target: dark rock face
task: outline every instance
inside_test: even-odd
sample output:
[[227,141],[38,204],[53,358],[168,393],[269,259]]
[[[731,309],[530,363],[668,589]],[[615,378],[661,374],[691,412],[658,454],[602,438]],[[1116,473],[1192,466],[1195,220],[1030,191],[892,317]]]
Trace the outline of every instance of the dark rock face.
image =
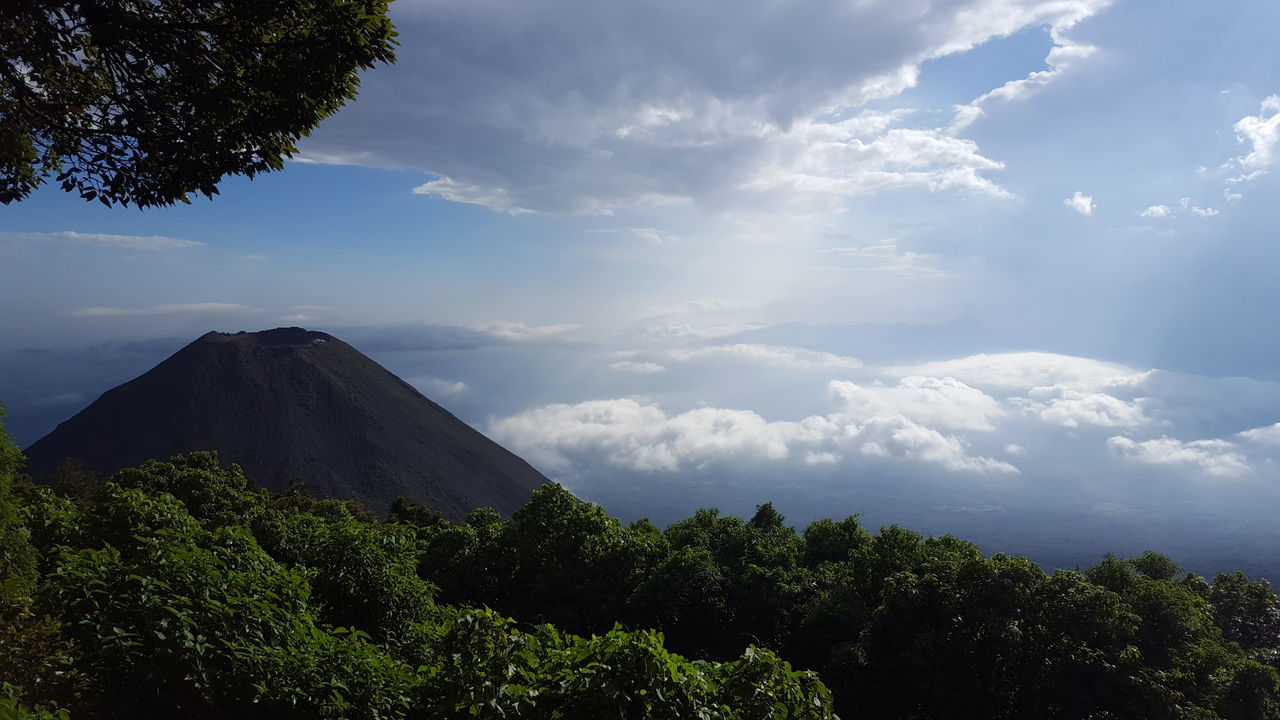
[[268,489],[282,490],[295,480],[303,480],[311,491],[323,497],[359,500],[374,511],[384,512],[398,495],[424,503],[457,520],[476,507],[490,507],[508,515],[528,501],[533,490],[548,480],[524,461],[477,432],[369,358],[333,336],[300,328],[283,328],[253,333],[207,333],[140,377],[107,391],[98,400],[25,450],[32,475],[53,471],[62,460],[72,457],[105,474],[149,460],[199,450],[216,450],[224,463],[239,463],[249,476]]

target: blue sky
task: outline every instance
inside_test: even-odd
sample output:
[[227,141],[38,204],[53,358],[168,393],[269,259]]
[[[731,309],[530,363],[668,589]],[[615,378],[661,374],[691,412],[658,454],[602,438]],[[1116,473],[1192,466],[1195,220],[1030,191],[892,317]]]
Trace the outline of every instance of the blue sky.
[[0,355],[15,432],[36,434],[201,332],[299,325],[337,332],[586,496],[610,497],[616,477],[642,488],[676,479],[799,473],[798,488],[856,488],[856,477],[909,478],[930,488],[969,489],[991,507],[1070,502],[1095,518],[1140,511],[1173,492],[1206,506],[1244,507],[1273,496],[1280,442],[1280,344],[1275,335],[1280,64],[1274,42],[1280,6],[1267,0],[1204,3],[1125,0],[991,0],[723,3],[509,3],[397,0],[400,63],[367,73],[360,98],[321,126],[282,173],[224,182],[215,201],[144,212],[85,204],[50,187],[0,212]]

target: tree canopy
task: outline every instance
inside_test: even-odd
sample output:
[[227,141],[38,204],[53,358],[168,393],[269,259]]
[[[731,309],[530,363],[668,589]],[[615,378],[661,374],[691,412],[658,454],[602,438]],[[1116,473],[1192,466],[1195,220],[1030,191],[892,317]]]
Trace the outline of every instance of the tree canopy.
[[1128,559],[1107,555],[1091,569],[1048,573],[1026,559],[984,553],[955,537],[928,538],[894,525],[869,533],[855,518],[817,521],[798,534],[768,502],[749,521],[707,508],[662,530],[645,520],[625,524],[555,485],[544,486],[510,520],[481,508],[456,525],[421,505],[400,501],[383,521],[352,503],[256,489],[237,466],[222,467],[213,453],[195,453],[120,471],[88,493],[82,475],[39,488],[14,475],[20,457],[0,433],[0,535],[10,577],[0,610],[0,717],[355,718],[709,718],[735,720],[858,718],[932,720],[1055,718],[1066,720],[1280,720],[1280,600],[1267,584],[1236,573],[1207,582],[1155,552]]
[[186,202],[191,194],[215,195],[218,181],[231,174],[250,176],[281,168],[298,140],[357,93],[358,71],[393,60],[394,30],[387,14],[389,0],[89,0],[71,3],[54,0],[9,0],[0,16],[0,203],[19,201],[52,176],[63,189],[90,200],[144,207]]

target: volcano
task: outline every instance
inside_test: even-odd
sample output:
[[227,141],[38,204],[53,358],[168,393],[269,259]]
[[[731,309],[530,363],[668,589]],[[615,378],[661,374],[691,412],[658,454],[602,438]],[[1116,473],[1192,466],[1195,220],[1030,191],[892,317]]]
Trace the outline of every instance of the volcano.
[[529,464],[479,433],[368,357],[332,335],[297,328],[282,328],[251,333],[207,333],[141,376],[105,392],[95,402],[25,450],[33,476],[53,471],[64,459],[76,459],[101,474],[195,450],[215,450],[223,463],[238,463],[259,485],[278,492],[298,480],[319,497],[359,500],[373,511],[385,512],[398,496],[423,503],[457,520],[476,507],[489,507],[507,515],[527,503],[533,490],[549,481]]

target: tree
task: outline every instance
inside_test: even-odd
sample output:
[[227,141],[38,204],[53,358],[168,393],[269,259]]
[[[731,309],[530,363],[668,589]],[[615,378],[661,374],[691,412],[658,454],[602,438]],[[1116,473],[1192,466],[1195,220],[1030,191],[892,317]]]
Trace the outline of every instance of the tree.
[[9,0],[0,19],[0,203],[23,199],[52,175],[63,189],[90,200],[143,207],[186,202],[193,192],[212,197],[224,175],[249,175],[278,169],[297,150],[293,144],[356,94],[359,70],[393,60],[394,29],[387,15],[388,0],[90,0],[72,3],[55,0]]

